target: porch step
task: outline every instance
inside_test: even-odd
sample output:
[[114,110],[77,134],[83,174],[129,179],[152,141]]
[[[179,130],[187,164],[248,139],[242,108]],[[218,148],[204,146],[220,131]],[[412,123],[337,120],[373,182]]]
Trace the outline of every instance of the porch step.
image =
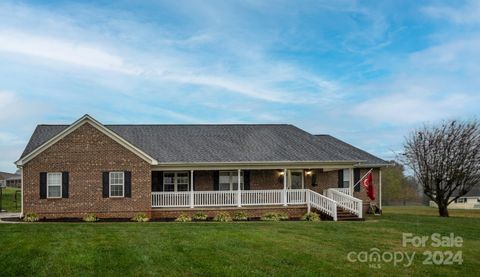
[[360,218],[354,214],[341,208],[337,208],[337,220],[340,221],[362,221],[365,219],[361,218]]
[[[357,218],[359,217],[353,214],[348,211],[338,208],[337,211],[337,221],[362,221],[365,219],[363,218]],[[320,213],[321,218],[325,220],[331,220],[332,218],[326,214],[319,210],[315,209],[316,212]]]

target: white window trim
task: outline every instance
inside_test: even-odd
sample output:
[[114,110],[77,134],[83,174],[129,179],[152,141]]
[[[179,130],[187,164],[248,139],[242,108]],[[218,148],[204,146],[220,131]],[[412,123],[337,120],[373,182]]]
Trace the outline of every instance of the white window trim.
[[[47,173],[47,178],[46,191],[47,195],[46,195],[48,199],[57,199],[62,198],[62,173],[60,172],[49,172],[51,173]],[[49,196],[49,187],[52,186],[59,186],[57,185],[51,185],[49,184],[50,176],[54,174],[59,174],[60,176],[60,186],[59,184],[60,190],[60,195],[58,196],[53,197]]]
[[[109,172],[109,197],[112,198],[124,198],[125,192],[125,173],[122,171],[117,171],[113,172]],[[122,195],[120,196],[112,196],[111,193],[112,191],[111,186],[114,185],[120,185],[118,184],[113,184],[111,183],[112,179],[112,174],[118,174],[116,173],[121,173],[122,175]]]
[[[166,192],[165,187],[165,180],[164,178],[165,174],[173,174],[173,180],[174,190],[172,191],[167,191],[170,192],[178,192],[178,174],[187,174],[187,178],[189,176],[189,172],[187,171],[169,171],[167,172],[163,172],[162,178],[162,189],[165,193]],[[183,192],[188,192],[190,189],[190,178],[188,178],[187,186],[187,190],[185,191],[180,191]]]
[[[234,188],[234,181],[236,182],[238,181],[238,177],[237,175],[238,171],[222,170],[223,171],[219,171],[219,191],[234,191],[238,190],[238,186],[237,188]],[[229,173],[229,190],[220,190],[220,175],[223,173]],[[244,173],[242,170],[240,173],[241,179],[241,190],[244,190]]]

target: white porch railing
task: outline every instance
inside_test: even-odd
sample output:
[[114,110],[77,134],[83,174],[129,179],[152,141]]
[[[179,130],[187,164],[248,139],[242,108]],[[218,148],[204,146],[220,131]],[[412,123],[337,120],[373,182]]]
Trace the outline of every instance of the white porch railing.
[[289,189],[291,190],[286,190],[287,196],[287,204],[306,204],[306,189]]
[[[193,203],[190,202],[192,192],[152,192],[152,207],[192,207],[192,203],[194,207],[233,206],[238,206],[238,191],[195,191],[193,194]],[[292,189],[290,190],[245,190],[241,191],[241,205],[249,206],[258,205],[279,205],[284,204],[284,193],[286,193],[287,204],[306,204],[306,189]]]
[[[330,216],[337,221],[337,206],[342,208],[362,218],[362,200],[353,197],[335,189],[328,189],[325,196],[308,189],[290,189],[288,190],[245,190],[241,191],[241,203],[238,205],[239,191],[211,191],[177,192],[152,192],[152,207],[212,207],[235,206],[249,206],[297,204],[306,204],[309,208],[312,207]],[[193,199],[190,198],[193,194]]]
[[241,199],[242,205],[279,205],[283,204],[283,190],[244,190],[241,195]]
[[194,197],[193,206],[207,207],[210,206],[236,206],[238,202],[238,195],[237,191],[195,191],[193,193]]
[[307,199],[307,205],[308,205],[321,211],[332,217],[334,221],[337,221],[337,204],[334,200],[330,199],[329,198],[311,190],[306,191]]
[[152,207],[189,207],[190,205],[190,192],[152,192]]
[[327,192],[327,197],[337,202],[338,206],[356,215],[360,218],[362,218],[363,208],[363,201],[359,199],[341,192],[336,189],[328,189]]

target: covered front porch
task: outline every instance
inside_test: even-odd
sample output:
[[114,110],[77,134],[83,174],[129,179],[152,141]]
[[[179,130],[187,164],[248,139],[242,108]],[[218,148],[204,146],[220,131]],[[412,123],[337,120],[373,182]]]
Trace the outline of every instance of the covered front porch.
[[334,220],[337,220],[337,210],[342,209],[347,211],[362,219],[362,200],[353,197],[353,190],[354,172],[353,168],[332,168],[324,168],[242,169],[208,170],[204,169],[176,170],[152,170],[152,209],[187,209],[214,208],[271,207],[305,206],[309,212],[312,208],[329,216]]

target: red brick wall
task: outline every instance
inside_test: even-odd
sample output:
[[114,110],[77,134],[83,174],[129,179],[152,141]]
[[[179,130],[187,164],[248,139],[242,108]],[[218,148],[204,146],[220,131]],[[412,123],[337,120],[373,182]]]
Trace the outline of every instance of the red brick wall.
[[[149,164],[87,123],[81,126],[76,130],[62,139],[30,161],[23,167],[24,177],[24,214],[31,213],[36,213],[43,217],[81,217],[88,213],[94,213],[101,217],[130,217],[140,212],[150,212],[151,206],[151,172]],[[57,199],[39,199],[39,180],[40,172],[61,172],[68,171],[70,176],[69,189],[69,198]],[[102,198],[102,171],[132,171],[132,189],[131,198]]]
[[250,189],[253,190],[279,189],[283,189],[283,178],[280,174],[281,170],[250,170]]
[[182,214],[186,214],[192,216],[196,213],[200,212],[204,213],[208,215],[208,217],[213,217],[220,212],[226,212],[233,216],[237,212],[245,212],[250,217],[262,217],[265,213],[274,212],[286,213],[291,219],[295,219],[300,218],[307,212],[307,208],[304,206],[289,206],[287,207],[255,207],[229,208],[225,207],[213,208],[207,208],[203,209],[199,208],[191,209],[159,209],[153,210],[151,216],[156,219],[174,219]]
[[[276,189],[283,189],[283,175],[279,175],[282,170],[250,170],[250,189],[253,190]],[[311,186],[312,177],[306,174],[304,170],[304,180],[305,188],[314,190],[320,193],[325,189],[333,187],[337,187],[338,181],[338,175],[337,171],[324,172],[321,170],[315,170],[311,171],[316,175],[317,186],[313,187]],[[213,171],[195,171],[195,191],[204,191],[213,190]]]

